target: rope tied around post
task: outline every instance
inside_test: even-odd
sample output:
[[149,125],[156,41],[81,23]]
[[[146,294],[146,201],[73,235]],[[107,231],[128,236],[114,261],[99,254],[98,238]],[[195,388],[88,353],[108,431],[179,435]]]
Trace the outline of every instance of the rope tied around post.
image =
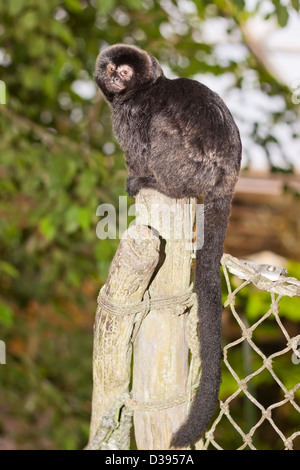
[[151,310],[156,310],[169,309],[177,315],[180,315],[193,306],[195,297],[193,293],[193,285],[192,283],[186,291],[176,296],[168,296],[157,298],[151,298],[147,289],[141,301],[132,303],[124,304],[113,302],[104,294],[104,285],[99,293],[97,300],[98,306],[111,315],[121,316],[132,315],[136,315],[136,324],[132,336],[132,342],[134,342],[139,328],[143,320],[149,312]]
[[143,300],[138,302],[124,304],[113,302],[104,294],[103,290],[104,286],[102,288],[99,293],[97,301],[100,308],[102,308],[111,315],[117,315],[121,316],[128,315],[136,315],[142,312],[146,312],[146,314],[151,310],[169,309],[173,311],[178,315],[183,313],[194,304],[193,285],[192,283],[189,288],[184,292],[176,296],[169,296],[158,298],[150,298],[148,290],[145,292]]
[[193,284],[191,284],[189,288],[184,292],[176,296],[169,296],[157,298],[150,298],[148,289],[145,293],[143,299],[139,302],[135,302],[124,304],[113,302],[104,294],[104,285],[99,293],[97,301],[100,308],[102,308],[111,315],[125,316],[126,315],[137,315],[142,313],[142,317],[144,318],[150,310],[154,310],[169,309],[175,312],[176,315],[180,315],[193,306],[194,301],[193,290]]

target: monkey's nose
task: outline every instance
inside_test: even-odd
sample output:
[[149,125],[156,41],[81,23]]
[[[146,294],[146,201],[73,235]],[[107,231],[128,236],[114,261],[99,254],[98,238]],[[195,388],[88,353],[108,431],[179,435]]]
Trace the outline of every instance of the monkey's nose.
[[114,78],[114,82],[117,86],[121,86],[122,84],[122,83],[121,79],[117,76]]

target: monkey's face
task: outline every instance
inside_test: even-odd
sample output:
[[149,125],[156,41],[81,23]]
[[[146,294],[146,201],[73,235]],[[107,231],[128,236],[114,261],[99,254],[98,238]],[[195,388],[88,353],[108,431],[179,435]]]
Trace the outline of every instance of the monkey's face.
[[131,85],[135,82],[134,72],[133,68],[127,64],[123,64],[118,66],[111,61],[106,67],[105,76],[105,85],[108,91],[114,94],[120,92],[126,88],[131,84]]
[[120,95],[128,96],[128,94],[135,93],[145,86],[145,84],[152,83],[163,73],[156,59],[145,52],[133,46],[119,44],[110,47],[100,53],[97,59],[94,77],[97,84],[109,101],[113,101],[114,97]]

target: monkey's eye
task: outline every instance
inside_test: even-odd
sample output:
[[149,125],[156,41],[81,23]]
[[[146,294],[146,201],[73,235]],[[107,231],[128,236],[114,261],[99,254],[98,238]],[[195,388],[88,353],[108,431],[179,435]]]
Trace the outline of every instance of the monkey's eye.
[[110,64],[107,66],[107,70],[109,73],[113,73],[115,70],[116,69],[114,65]]
[[117,71],[120,75],[122,77],[127,80],[131,78],[133,75],[133,70],[130,66],[126,65],[125,65],[118,67]]

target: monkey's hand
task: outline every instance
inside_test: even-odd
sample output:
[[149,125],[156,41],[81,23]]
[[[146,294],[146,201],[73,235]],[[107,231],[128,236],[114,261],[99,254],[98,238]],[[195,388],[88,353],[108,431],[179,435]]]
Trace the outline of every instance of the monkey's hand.
[[149,188],[158,189],[157,187],[157,183],[154,177],[150,176],[144,177],[128,176],[126,183],[126,191],[130,197],[135,197],[138,192],[143,188]]

